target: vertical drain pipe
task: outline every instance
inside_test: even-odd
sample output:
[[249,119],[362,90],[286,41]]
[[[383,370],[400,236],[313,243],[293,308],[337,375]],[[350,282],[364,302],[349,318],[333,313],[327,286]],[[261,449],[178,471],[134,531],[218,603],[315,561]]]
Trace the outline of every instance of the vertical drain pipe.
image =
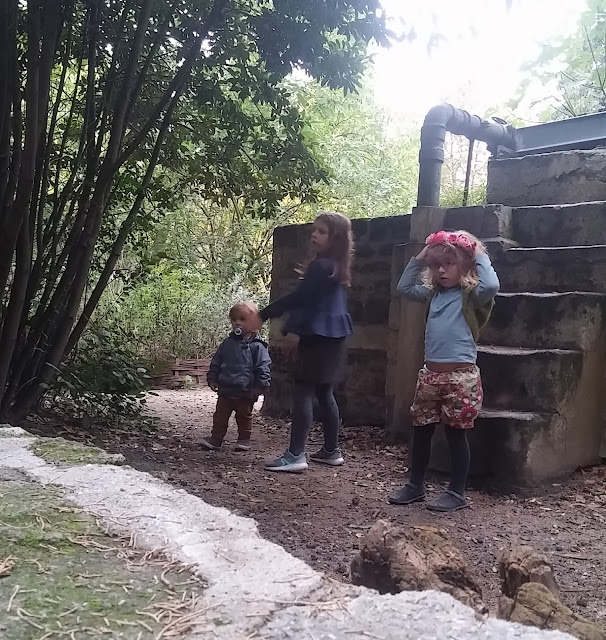
[[421,131],[421,148],[419,154],[419,177],[417,206],[439,206],[442,166],[444,159],[444,144],[447,131],[457,135],[463,135],[470,139],[479,140],[487,143],[488,149],[493,156],[497,154],[500,147],[513,151],[516,147],[514,127],[494,122],[489,122],[467,112],[456,108],[449,104],[441,104],[432,108],[426,116]]
[[475,140],[470,138],[469,143],[467,161],[465,179],[462,202],[462,206],[467,206],[469,194],[470,186],[471,173],[473,160],[473,155]]

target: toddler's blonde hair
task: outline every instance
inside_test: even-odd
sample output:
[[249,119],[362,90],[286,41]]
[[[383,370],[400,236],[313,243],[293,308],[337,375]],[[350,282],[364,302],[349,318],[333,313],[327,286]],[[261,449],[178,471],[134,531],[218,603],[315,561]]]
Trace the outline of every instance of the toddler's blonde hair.
[[258,314],[258,305],[252,302],[240,301],[231,308],[229,312],[229,317],[232,321],[238,313],[243,312],[247,315],[254,314]]

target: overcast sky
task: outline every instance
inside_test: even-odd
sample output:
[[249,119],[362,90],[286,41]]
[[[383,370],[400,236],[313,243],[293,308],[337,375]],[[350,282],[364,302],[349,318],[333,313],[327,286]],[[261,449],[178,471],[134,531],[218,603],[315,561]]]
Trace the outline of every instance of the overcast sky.
[[[382,0],[383,5],[391,17],[402,19],[415,28],[418,37],[412,42],[404,42],[377,53],[373,75],[373,85],[377,101],[399,115],[404,120],[420,121],[432,106],[443,101],[450,101],[456,106],[480,113],[493,105],[505,103],[515,92],[523,76],[519,67],[538,53],[541,42],[567,35],[574,30],[578,19],[585,6],[585,0],[513,0],[508,10],[506,0]],[[428,54],[427,43],[431,32],[442,33],[447,38]]]

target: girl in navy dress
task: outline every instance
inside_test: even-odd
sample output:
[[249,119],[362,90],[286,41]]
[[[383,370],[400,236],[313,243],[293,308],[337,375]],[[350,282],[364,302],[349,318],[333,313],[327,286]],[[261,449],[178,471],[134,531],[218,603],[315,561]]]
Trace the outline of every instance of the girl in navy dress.
[[352,323],[347,306],[347,289],[351,282],[351,266],[354,250],[351,223],[347,217],[339,213],[323,212],[314,220],[311,241],[314,257],[308,266],[298,287],[292,292],[274,301],[259,313],[262,321],[289,313],[283,332],[298,335],[297,363],[295,372],[290,443],[285,452],[265,465],[266,471],[301,472],[308,468],[305,452],[305,444],[313,422],[313,401],[315,396],[321,408],[323,419],[324,446],[309,458],[314,462],[338,466],[344,462],[338,442],[340,418],[333,391],[342,374],[346,359],[346,337],[352,333]]

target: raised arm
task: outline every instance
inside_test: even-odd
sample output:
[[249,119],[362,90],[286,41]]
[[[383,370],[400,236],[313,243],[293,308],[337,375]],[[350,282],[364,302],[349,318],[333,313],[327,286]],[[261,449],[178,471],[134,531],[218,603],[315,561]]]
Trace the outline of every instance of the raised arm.
[[[424,262],[417,257],[411,258],[402,275],[397,286],[397,290],[409,299],[420,302],[426,302],[429,298],[431,294],[431,289],[425,285],[419,282],[421,273],[425,266]],[[423,255],[422,251],[419,256]]]
[[475,257],[476,268],[478,273],[479,282],[474,290],[473,294],[475,298],[480,305],[484,305],[494,298],[500,289],[500,283],[497,275],[492,265],[489,256],[483,251],[477,253]]

